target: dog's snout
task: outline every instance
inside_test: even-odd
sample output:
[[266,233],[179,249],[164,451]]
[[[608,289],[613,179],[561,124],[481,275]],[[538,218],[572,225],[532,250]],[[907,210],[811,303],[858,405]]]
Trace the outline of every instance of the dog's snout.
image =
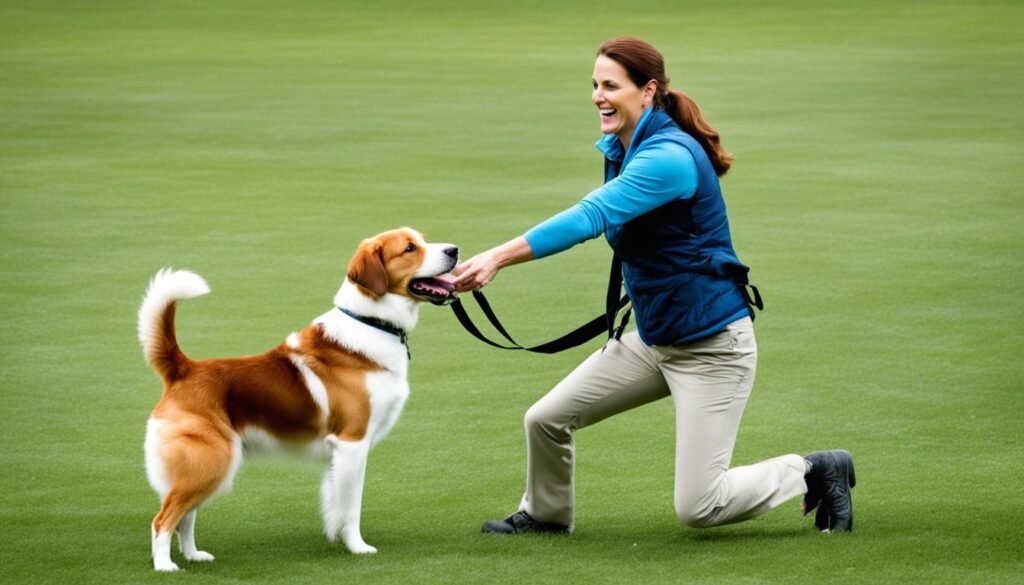
[[444,254],[450,258],[458,259],[459,249],[457,246],[450,246],[443,250]]

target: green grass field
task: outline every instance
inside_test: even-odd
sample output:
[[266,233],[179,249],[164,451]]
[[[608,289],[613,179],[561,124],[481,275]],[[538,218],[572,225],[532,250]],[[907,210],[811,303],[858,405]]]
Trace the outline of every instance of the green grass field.
[[[1022,230],[1024,226],[1024,5],[1018,2],[522,2],[77,2],[0,0],[0,582],[7,583],[816,583],[1020,583],[1024,572],[1024,414]],[[627,413],[578,433],[578,530],[568,538],[495,539],[478,534],[480,522],[512,512],[523,487],[522,413],[595,345],[552,357],[498,352],[467,336],[447,309],[425,306],[412,340],[411,398],[397,427],[369,460],[362,533],[381,553],[359,559],[323,539],[318,509],[321,463],[270,457],[250,458],[232,492],[198,514],[198,543],[218,560],[170,577],[151,573],[148,526],[158,504],[144,477],[142,444],[145,422],[161,388],[135,341],[135,312],[149,277],[162,266],[188,267],[208,278],[214,293],[179,307],[180,343],[193,358],[264,352],[327,309],[357,242],[383,229],[410,224],[471,254],[514,236],[579,199],[599,183],[598,118],[589,99],[593,53],[603,40],[623,33],[645,37],[663,50],[673,82],[700,101],[737,161],[724,183],[737,248],[768,301],[757,323],[761,367],[733,460],[738,465],[789,452],[844,447],[858,459],[855,533],[820,536],[794,502],[749,523],[701,531],[681,526],[672,512],[674,415],[667,400]],[[492,303],[521,342],[542,342],[601,311],[609,251],[597,240],[554,258],[506,270],[488,290]]]

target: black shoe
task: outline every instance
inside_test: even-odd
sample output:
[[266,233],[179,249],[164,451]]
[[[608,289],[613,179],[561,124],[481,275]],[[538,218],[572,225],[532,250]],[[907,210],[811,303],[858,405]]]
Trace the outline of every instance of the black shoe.
[[845,532],[853,530],[853,511],[851,490],[856,484],[854,465],[852,457],[848,451],[842,450],[814,452],[805,458],[812,468],[804,475],[808,490],[803,501],[804,516],[808,514],[821,504],[815,518],[815,527],[824,532]]
[[540,522],[535,520],[524,511],[519,511],[502,520],[492,520],[484,523],[481,529],[482,533],[497,534],[517,534],[533,532],[544,533],[567,533],[569,530],[568,526],[557,524]]

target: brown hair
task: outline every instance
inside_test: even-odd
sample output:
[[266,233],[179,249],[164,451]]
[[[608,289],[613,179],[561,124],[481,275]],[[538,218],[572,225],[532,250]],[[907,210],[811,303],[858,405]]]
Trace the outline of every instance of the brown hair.
[[668,88],[670,79],[665,75],[664,61],[660,52],[648,43],[637,38],[625,36],[606,41],[598,50],[598,55],[603,55],[617,62],[625,68],[632,82],[638,87],[642,87],[652,80],[657,81],[657,88],[654,100],[656,104],[667,112],[680,127],[700,144],[709,158],[718,176],[724,175],[729,169],[734,158],[721,144],[719,134],[705,118],[698,104],[683,91]]

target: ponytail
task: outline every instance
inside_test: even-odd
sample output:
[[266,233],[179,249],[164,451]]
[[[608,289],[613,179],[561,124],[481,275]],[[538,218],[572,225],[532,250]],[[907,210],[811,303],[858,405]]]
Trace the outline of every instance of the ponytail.
[[679,90],[670,89],[663,92],[659,87],[657,98],[663,108],[681,128],[685,132],[693,137],[702,147],[709,158],[717,175],[722,177],[729,169],[734,159],[733,155],[722,146],[719,133],[715,129],[705,118],[700,107],[690,96]]

